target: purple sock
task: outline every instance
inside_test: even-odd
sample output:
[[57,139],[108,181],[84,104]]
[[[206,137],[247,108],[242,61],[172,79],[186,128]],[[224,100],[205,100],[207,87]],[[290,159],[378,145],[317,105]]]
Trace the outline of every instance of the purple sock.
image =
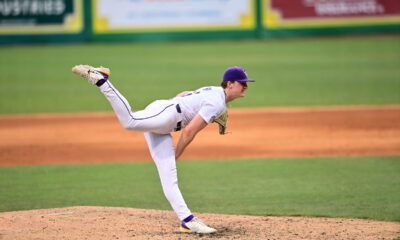
[[97,72],[100,73],[104,78],[98,81],[97,81],[96,85],[99,87],[103,85],[108,79],[108,75],[105,74],[101,72]]
[[195,216],[191,215],[189,216],[182,221],[186,223],[191,221],[194,217]]
[[99,87],[103,85],[107,80],[108,79],[102,79],[98,81],[97,81],[96,85]]

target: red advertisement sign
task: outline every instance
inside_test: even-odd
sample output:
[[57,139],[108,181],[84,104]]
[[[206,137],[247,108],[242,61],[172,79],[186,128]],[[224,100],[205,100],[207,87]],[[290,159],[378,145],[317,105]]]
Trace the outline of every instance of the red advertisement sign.
[[283,20],[308,19],[341,18],[350,18],[354,17],[358,18],[362,17],[371,17],[400,16],[400,0],[269,0],[269,9],[275,12],[279,12],[280,18]]

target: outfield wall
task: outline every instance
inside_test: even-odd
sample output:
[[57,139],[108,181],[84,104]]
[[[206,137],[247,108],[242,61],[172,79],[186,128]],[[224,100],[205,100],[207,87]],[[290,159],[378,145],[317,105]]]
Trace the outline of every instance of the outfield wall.
[[6,44],[21,43],[35,43],[99,41],[163,41],[197,39],[203,40],[210,39],[265,38],[290,36],[326,35],[372,33],[400,33],[400,1],[396,0],[242,0],[205,0],[201,1],[185,0],[178,1],[174,0],[118,0],[0,0],[0,43]]

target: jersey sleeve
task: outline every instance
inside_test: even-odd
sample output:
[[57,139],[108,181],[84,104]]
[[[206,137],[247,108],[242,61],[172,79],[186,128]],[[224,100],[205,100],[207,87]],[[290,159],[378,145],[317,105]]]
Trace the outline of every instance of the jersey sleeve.
[[224,108],[219,106],[220,105],[209,103],[211,102],[207,102],[204,104],[203,105],[198,113],[205,121],[208,124],[212,122],[224,112],[225,110]]

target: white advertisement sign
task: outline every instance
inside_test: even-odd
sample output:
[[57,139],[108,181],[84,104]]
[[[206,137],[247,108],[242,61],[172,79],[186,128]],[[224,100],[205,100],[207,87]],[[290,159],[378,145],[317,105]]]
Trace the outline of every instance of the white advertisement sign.
[[145,29],[150,30],[181,30],[188,29],[193,30],[215,28],[243,28],[247,29],[255,27],[254,6],[254,0],[97,0],[93,0],[95,9],[94,18],[94,27],[96,32],[104,32],[116,30],[136,30],[140,31]]

